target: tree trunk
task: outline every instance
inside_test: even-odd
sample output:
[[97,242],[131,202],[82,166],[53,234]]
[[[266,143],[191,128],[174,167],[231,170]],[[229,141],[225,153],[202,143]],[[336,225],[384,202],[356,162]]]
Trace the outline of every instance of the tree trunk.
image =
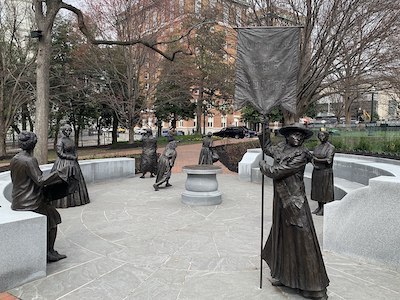
[[7,134],[5,128],[5,126],[3,120],[0,120],[0,157],[2,157],[6,156],[6,140]]
[[199,95],[197,100],[196,115],[197,119],[196,124],[196,133],[201,134],[201,124],[203,112],[203,83],[201,79],[199,86]]
[[50,62],[51,40],[51,30],[48,32],[43,32],[43,36],[39,39],[38,44],[37,66],[36,71],[37,77],[36,88],[37,86],[36,97],[35,132],[38,139],[34,154],[40,164],[44,164],[48,162],[48,131],[49,109],[49,78]]
[[114,113],[112,125],[112,143],[113,145],[117,144],[117,140],[118,134],[117,130],[118,128],[118,119],[115,113],[114,111]]
[[60,128],[60,124],[62,117],[63,116],[59,113],[57,113],[56,117],[55,132],[53,145],[53,149],[57,149],[56,148],[58,141],[58,137]]
[[295,114],[292,113],[288,111],[283,109],[282,111],[284,119],[284,124],[282,124],[286,126],[294,123],[295,123],[296,118]]
[[3,67],[4,65],[2,51],[0,51],[0,77],[1,75],[0,82],[0,157],[2,157],[6,155],[6,137],[5,118],[4,112],[5,100],[5,86],[4,71]]
[[97,146],[100,146],[101,142],[101,131],[99,118],[98,117],[96,121],[97,135]]
[[81,132],[81,126],[79,125],[77,126],[76,126],[74,138],[74,141],[76,149],[78,149],[79,145],[79,139]]

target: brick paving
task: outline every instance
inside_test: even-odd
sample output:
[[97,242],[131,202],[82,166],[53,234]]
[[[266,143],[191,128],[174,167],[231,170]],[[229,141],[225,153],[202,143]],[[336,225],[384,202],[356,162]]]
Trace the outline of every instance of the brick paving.
[[0,300],[18,300],[20,299],[8,293],[0,293]]

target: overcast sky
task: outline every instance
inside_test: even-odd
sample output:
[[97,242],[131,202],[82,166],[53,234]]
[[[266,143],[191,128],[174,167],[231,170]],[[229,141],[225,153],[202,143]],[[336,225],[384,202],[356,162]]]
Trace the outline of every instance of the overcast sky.
[[76,7],[81,9],[85,7],[84,6],[83,3],[86,1],[78,0],[63,0],[64,2],[75,6]]

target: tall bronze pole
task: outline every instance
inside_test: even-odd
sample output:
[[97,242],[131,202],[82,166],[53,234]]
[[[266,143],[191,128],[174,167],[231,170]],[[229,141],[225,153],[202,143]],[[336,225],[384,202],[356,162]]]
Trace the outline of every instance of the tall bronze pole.
[[[262,289],[262,277],[263,263],[262,254],[263,249],[264,221],[264,205],[265,185],[264,187],[265,179],[264,174],[262,174],[262,180],[261,201],[261,235],[260,256],[260,289]],[[264,150],[265,140],[265,132],[268,127],[268,119],[264,114],[263,118],[262,129],[262,141],[261,143],[262,157],[263,161],[265,158]]]

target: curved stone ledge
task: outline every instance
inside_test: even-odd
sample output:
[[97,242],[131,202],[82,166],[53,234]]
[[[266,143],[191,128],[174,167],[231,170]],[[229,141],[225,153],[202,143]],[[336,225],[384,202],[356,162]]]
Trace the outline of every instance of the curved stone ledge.
[[380,176],[369,180],[369,185],[365,187],[355,190],[349,193],[340,201],[336,201],[326,204],[324,209],[323,246],[324,250],[330,251],[372,263],[377,263],[398,272],[400,271],[400,241],[399,220],[400,203],[399,199],[400,191],[400,177],[394,177]]
[[[387,159],[371,157],[336,153],[334,161],[333,169],[335,180],[334,179],[335,189],[335,199],[340,200],[349,192],[367,185],[370,179],[380,176],[391,176],[400,177],[400,162]],[[260,148],[255,149],[249,149],[242,159],[239,163],[239,180],[246,181],[261,183],[262,175],[258,166],[259,162],[262,158],[262,153]],[[309,193],[311,184],[312,164],[307,164],[304,176],[305,178],[306,191]],[[271,165],[273,162],[272,158],[267,156],[266,159]],[[272,180],[268,178],[264,178],[267,183],[272,184]]]
[[[11,197],[12,185],[9,171],[0,173],[0,235],[1,239],[0,256],[0,292],[7,290],[33,280],[46,276],[46,217],[33,212],[11,211]],[[79,162],[83,174],[87,183],[125,177],[123,178],[135,176],[135,159],[131,158],[111,158],[109,159],[101,159],[87,160]],[[40,167],[45,174],[51,171],[52,164],[40,165]]]

